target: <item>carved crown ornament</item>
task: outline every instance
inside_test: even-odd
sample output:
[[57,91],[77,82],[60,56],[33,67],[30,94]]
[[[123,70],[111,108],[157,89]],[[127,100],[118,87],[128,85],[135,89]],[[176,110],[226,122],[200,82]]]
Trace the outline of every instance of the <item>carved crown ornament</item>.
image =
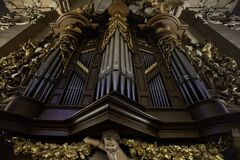
[[[145,160],[182,159],[201,159],[210,160],[214,159],[223,160],[224,158],[222,153],[231,146],[231,142],[228,138],[224,137],[219,138],[218,141],[213,141],[206,143],[202,143],[191,145],[163,145],[158,142],[146,142],[142,140],[129,139],[121,138],[117,132],[113,130],[104,131],[101,139],[93,139],[89,137],[84,138],[82,142],[76,142],[60,144],[52,143],[43,143],[39,141],[35,141],[30,139],[26,139],[18,137],[14,137],[9,140],[14,146],[14,154],[17,156],[30,156],[34,160],[42,159],[47,160],[75,160],[79,159],[83,160],[91,158],[95,153],[99,149],[105,151],[106,157],[110,160],[135,160],[140,159]],[[234,130],[234,135],[238,134],[237,130]]]

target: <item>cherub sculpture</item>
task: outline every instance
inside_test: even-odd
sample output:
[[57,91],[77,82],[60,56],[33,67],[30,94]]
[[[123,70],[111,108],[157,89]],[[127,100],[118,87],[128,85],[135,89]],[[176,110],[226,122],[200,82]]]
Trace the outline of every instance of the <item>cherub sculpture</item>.
[[120,147],[118,141],[119,143],[120,138],[119,134],[115,131],[114,130],[111,130],[103,132],[102,140],[93,139],[88,137],[84,138],[84,142],[87,144],[97,147],[102,150],[106,152],[109,159],[110,160],[130,160],[124,153]]

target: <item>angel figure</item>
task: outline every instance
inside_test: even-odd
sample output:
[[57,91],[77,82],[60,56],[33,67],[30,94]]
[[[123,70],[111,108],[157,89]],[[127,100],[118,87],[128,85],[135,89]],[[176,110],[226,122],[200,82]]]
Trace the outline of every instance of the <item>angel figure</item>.
[[115,131],[114,130],[111,130],[103,132],[102,140],[94,139],[88,137],[84,138],[84,142],[87,144],[97,147],[102,150],[106,152],[109,159],[110,160],[130,160],[124,153],[120,147],[118,141],[119,143],[120,138],[119,134]]

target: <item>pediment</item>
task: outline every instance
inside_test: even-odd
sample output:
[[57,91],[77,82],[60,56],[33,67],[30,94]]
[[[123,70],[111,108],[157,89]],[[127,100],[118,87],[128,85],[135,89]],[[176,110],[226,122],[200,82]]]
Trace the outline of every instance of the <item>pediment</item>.
[[124,96],[118,95],[120,96],[107,95],[95,103],[86,107],[65,121],[72,124],[70,135],[79,135],[77,134],[83,135],[91,133],[94,135],[99,135],[105,130],[113,129],[119,131],[124,134],[133,136],[137,134],[141,136],[147,135],[149,136],[158,137],[158,132],[160,125],[161,127],[162,122],[150,115],[145,113],[143,107],[135,104],[134,102],[127,102]]

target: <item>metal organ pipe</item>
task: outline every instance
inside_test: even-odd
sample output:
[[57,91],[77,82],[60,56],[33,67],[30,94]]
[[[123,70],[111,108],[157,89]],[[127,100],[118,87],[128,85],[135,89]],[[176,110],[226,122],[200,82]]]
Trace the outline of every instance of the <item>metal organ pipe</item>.
[[43,64],[38,71],[35,76],[34,79],[30,80],[32,81],[28,86],[26,89],[24,94],[23,95],[28,97],[32,97],[40,101],[41,102],[45,102],[50,92],[54,85],[53,80],[54,82],[56,78],[57,79],[62,71],[61,64],[61,56],[59,53],[59,49],[55,49],[53,52]]
[[83,89],[84,84],[84,80],[79,76],[75,73],[73,73],[70,81],[67,88],[66,92],[64,96],[64,98],[62,102],[62,105],[66,105],[75,106],[79,104],[81,96]]
[[43,79],[46,73],[49,68],[50,66],[51,68],[52,62],[53,64],[55,60],[56,62],[56,57],[59,53],[59,49],[54,50],[53,52],[41,66],[34,77],[31,81],[27,88],[26,89],[23,95],[24,96],[30,97],[34,96],[32,95],[37,89],[39,85]]
[[180,90],[182,93],[188,105],[198,102],[202,100],[210,98],[209,94],[203,83],[200,79],[197,73],[181,51],[176,47],[175,47],[172,53],[171,66],[171,70],[175,78],[178,83]]
[[170,107],[169,99],[168,99],[165,88],[163,84],[162,79],[160,73],[158,73],[155,77],[150,80],[148,84],[150,89],[150,94],[152,98],[153,106],[156,107],[162,107],[162,108],[166,107]]
[[[160,108],[170,107],[170,104],[169,99],[167,95],[165,87],[161,76],[161,73],[157,73],[151,80],[149,80],[148,84],[150,95],[152,99],[152,103],[154,107],[162,107]],[[147,70],[153,65],[157,63],[155,59],[154,55],[149,53],[150,51],[149,52],[145,51],[142,50],[140,54],[144,65],[145,71]]]
[[57,65],[54,71],[50,76],[50,81],[47,82],[47,85],[42,93],[42,94],[39,100],[43,102],[45,102],[45,101],[48,96],[54,85],[54,81],[60,76],[61,72],[61,60],[59,60]]
[[131,99],[135,101],[136,100],[135,87],[135,82],[134,77],[132,60],[132,56],[127,44],[124,39],[118,28],[117,28],[115,32],[111,38],[109,44],[105,47],[105,51],[103,53],[102,63],[100,68],[100,72],[98,78],[97,88],[96,99],[98,99],[109,93],[111,92],[109,91],[117,91]]

